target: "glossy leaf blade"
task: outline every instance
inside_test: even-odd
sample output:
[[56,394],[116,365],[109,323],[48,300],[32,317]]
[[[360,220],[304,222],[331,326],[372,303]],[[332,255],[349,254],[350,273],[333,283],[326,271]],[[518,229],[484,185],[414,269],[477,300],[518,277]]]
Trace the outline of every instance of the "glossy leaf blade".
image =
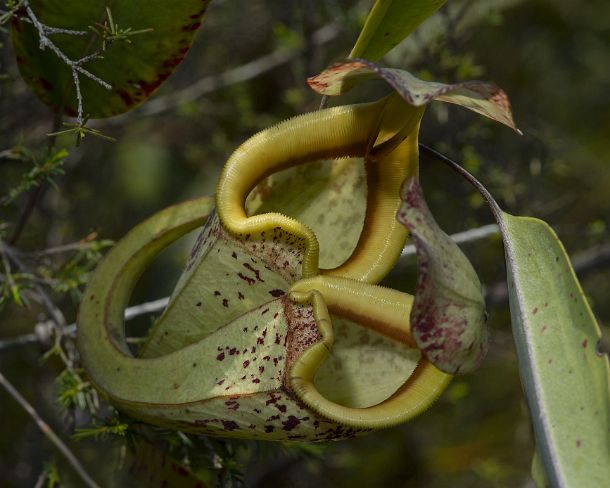
[[362,57],[373,60],[379,59],[398,44],[411,33],[427,18],[435,12],[444,4],[447,0],[411,0],[407,2],[403,0],[377,0],[368,15],[362,30],[350,55],[351,58]]
[[403,204],[396,218],[409,229],[417,251],[418,275],[416,294],[410,316],[411,334],[418,347],[437,368],[451,374],[466,373],[475,370],[487,352],[488,335],[486,325],[485,304],[481,290],[481,284],[473,267],[459,248],[435,221],[425,201],[421,187],[416,178],[405,181],[401,193]]
[[421,80],[404,70],[389,68],[384,68],[375,63],[362,59],[343,60],[332,65],[318,75],[308,79],[309,86],[314,90],[324,95],[340,95],[346,92],[359,82],[373,78],[380,78],[387,82],[408,103],[415,106],[423,106],[435,100],[446,102],[459,105],[505,125],[520,133],[514,122],[509,99],[504,91],[492,83],[479,81],[470,81],[453,84],[446,84]]
[[522,379],[531,412],[539,453],[551,486],[565,486],[592,487],[605,486],[610,478],[610,379],[608,357],[596,354],[596,347],[601,335],[599,327],[589,307],[563,247],[551,228],[542,221],[533,218],[517,217],[501,213],[501,226],[505,243],[509,279],[509,295],[514,334]]
[[[112,86],[110,91],[84,75],[79,75],[85,115],[94,118],[107,117],[125,112],[141,103],[153,94],[170,75],[188,52],[209,0],[179,0],[174,2],[133,0],[112,2],[110,6],[113,23],[120,29],[142,30],[149,29],[153,31],[128,36],[126,40],[115,40],[103,53],[103,59],[96,59],[83,63],[82,67]],[[12,35],[17,61],[21,74],[34,93],[55,112],[63,108],[68,115],[76,115],[77,101],[71,69],[49,47],[41,51],[38,32],[24,14],[13,23]],[[91,27],[101,31],[108,20],[106,8],[108,2],[100,0],[85,2],[74,0],[30,0],[29,4],[40,22],[48,27],[85,31],[89,34],[80,36],[50,33],[47,37],[71,60],[78,60],[101,49],[101,40]]]

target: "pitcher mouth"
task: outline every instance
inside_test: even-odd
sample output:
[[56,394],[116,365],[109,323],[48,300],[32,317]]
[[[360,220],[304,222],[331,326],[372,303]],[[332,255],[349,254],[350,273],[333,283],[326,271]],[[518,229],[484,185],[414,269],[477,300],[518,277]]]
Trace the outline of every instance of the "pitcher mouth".
[[[417,172],[417,130],[422,111],[402,103],[397,107],[387,98],[375,103],[336,108],[297,117],[257,134],[237,149],[225,166],[217,188],[216,203],[219,231],[211,240],[225,238],[215,249],[220,255],[224,241],[236,246],[233,256],[217,257],[217,280],[232,274],[220,268],[230,262],[234,274],[243,263],[253,274],[245,279],[267,297],[274,272],[284,280],[278,290],[285,295],[271,302],[287,304],[271,318],[260,300],[228,319],[190,341],[177,340],[178,347],[154,357],[134,358],[124,340],[123,311],[138,277],[158,252],[189,230],[199,226],[212,211],[211,199],[188,202],[163,211],[133,229],[109,254],[94,275],[81,306],[79,321],[79,344],[85,366],[96,386],[118,406],[152,423],[199,432],[257,438],[284,424],[280,430],[297,425],[291,418],[300,419],[301,438],[322,439],[319,425],[324,425],[329,433],[336,424],[361,431],[395,425],[420,413],[436,399],[451,378],[420,357],[410,375],[376,404],[363,408],[339,404],[323,396],[314,380],[334,341],[330,312],[335,312],[400,343],[411,345],[408,321],[411,296],[370,284],[382,279],[399,257],[408,231],[394,219],[400,203],[399,188],[406,176]],[[245,204],[248,194],[262,178],[279,169],[324,156],[341,157],[364,156],[370,181],[363,232],[351,257],[334,269],[319,271],[319,243],[313,231],[304,223],[278,213],[247,216]],[[266,368],[256,347],[269,346],[268,327],[254,335],[247,322],[253,320],[279,327],[273,346],[279,351],[297,327],[289,314],[301,309],[316,333],[296,340],[299,349],[276,354],[273,367]],[[271,391],[281,391],[289,397],[285,409],[267,417],[271,424],[251,420],[251,434],[245,433],[244,419],[268,410],[262,398]],[[183,321],[191,320],[196,306],[188,293],[174,316]],[[277,262],[268,262],[272,253],[281,254],[283,249],[291,255],[287,265],[295,272],[283,275]],[[231,304],[220,292],[206,291],[223,300],[217,304],[220,319]],[[233,413],[234,405],[252,409],[256,414]],[[196,255],[188,262],[186,273],[196,273]],[[253,262],[236,262],[238,251]],[[276,431],[270,438],[279,439],[286,434]],[[224,343],[231,340],[241,343],[240,348]],[[244,346],[249,337],[255,341],[251,348]],[[261,375],[250,370],[256,361]],[[164,313],[166,326],[174,319]],[[175,333],[170,326],[162,335]],[[176,304],[173,296],[167,311]],[[219,429],[226,421],[231,428]],[[231,328],[231,336],[222,336]]]
[[[416,174],[418,161],[417,134],[423,109],[410,106],[396,96],[392,95],[373,103],[338,107],[296,117],[255,135],[239,147],[228,160],[219,179],[216,194],[217,211],[222,225],[237,238],[255,235],[279,227],[292,234],[304,246],[302,276],[306,278],[322,274],[350,278],[371,283],[377,283],[387,274],[398,258],[408,235],[407,230],[394,219],[400,205],[399,191],[401,183],[409,176]],[[314,233],[307,225],[280,213],[269,213],[247,217],[245,205],[248,195],[265,177],[280,170],[304,163],[329,158],[354,157],[364,157],[366,166],[368,187],[366,211],[363,230],[353,253],[344,263],[332,269],[319,270],[319,243]]]

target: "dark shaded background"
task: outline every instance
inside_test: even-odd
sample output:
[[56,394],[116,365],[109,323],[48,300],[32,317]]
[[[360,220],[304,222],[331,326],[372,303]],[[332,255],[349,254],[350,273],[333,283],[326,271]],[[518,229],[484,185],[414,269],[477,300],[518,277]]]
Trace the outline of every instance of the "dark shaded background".
[[[591,303],[606,333],[610,324],[610,233],[609,166],[610,138],[610,22],[610,3],[604,0],[480,0],[453,2],[386,58],[387,63],[436,81],[491,79],[506,90],[511,98],[515,119],[524,137],[464,110],[439,103],[428,108],[420,139],[460,162],[486,184],[507,212],[543,218],[553,226],[573,259]],[[148,103],[125,115],[93,124],[118,140],[114,144],[90,136],[71,156],[56,189],[48,190],[28,225],[20,245],[26,249],[40,249],[78,240],[94,230],[103,238],[118,239],[140,220],[165,206],[197,195],[212,194],[219,169],[235,147],[255,132],[292,115],[317,109],[320,98],[306,87],[305,79],[350,51],[370,2],[292,0],[233,2],[219,0],[212,3],[192,51],[174,75]],[[534,443],[519,379],[503,282],[505,271],[500,239],[494,236],[464,246],[487,288],[492,338],[490,354],[479,372],[455,380],[434,407],[406,425],[352,441],[299,449],[268,443],[235,443],[248,486],[335,487],[350,486],[476,487],[533,486],[528,478]],[[56,454],[31,421],[4,391],[0,391],[0,486],[33,486],[44,464]],[[0,81],[0,151],[17,143],[41,147],[52,124],[52,114],[33,97],[18,77],[7,35],[1,34],[5,45],[0,54],[7,79]],[[449,234],[490,223],[492,218],[479,196],[441,164],[422,158],[422,181],[438,221]],[[54,382],[59,363],[40,363],[41,349],[35,345],[1,351],[0,369],[59,431],[66,426],[55,403]],[[166,252],[141,281],[132,303],[168,295],[180,271],[188,248],[186,241]],[[116,441],[70,443],[91,472],[109,486],[120,486],[114,477],[121,448]],[[0,339],[30,332],[42,312],[34,305],[29,309],[6,306],[0,313]],[[406,259],[386,280],[397,289],[413,290],[414,261]],[[341,103],[371,99],[387,91],[380,82],[354,89]],[[15,182],[24,168],[3,162],[0,183],[3,194]],[[77,297],[56,296],[69,321],[75,318]],[[2,210],[2,221],[14,221],[20,206]],[[78,486],[65,468],[66,485]]]

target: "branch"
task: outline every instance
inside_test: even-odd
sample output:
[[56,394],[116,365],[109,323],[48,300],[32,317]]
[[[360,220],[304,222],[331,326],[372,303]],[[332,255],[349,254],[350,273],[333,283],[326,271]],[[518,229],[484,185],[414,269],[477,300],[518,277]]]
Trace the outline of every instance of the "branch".
[[[18,255],[22,256],[38,258],[67,253],[75,251],[82,251],[98,245],[101,243],[96,241],[97,233],[92,233],[81,240],[44,249],[40,251],[33,251],[31,252],[14,249],[14,250]],[[112,241],[103,241],[102,243],[108,242]]]
[[[574,271],[579,278],[591,271],[606,266],[610,265],[610,242],[601,244],[581,252],[570,259]],[[419,142],[418,146],[424,152],[444,163],[471,183],[481,194],[487,202],[497,221],[500,223],[502,211],[487,189],[472,175],[465,170],[462,166],[450,158],[430,147]],[[489,288],[486,294],[486,303],[489,305],[497,305],[508,301],[508,290],[506,281],[502,281]]]
[[48,36],[52,34],[63,34],[79,36],[85,36],[89,32],[68,29],[64,29],[47,26],[41,23],[31,8],[28,0],[23,0],[23,6],[27,15],[28,20],[33,24],[38,33],[39,39],[39,48],[42,50],[48,48],[62,61],[71,69],[77,97],[77,123],[79,126],[83,125],[83,105],[80,84],[79,74],[86,76],[108,90],[112,89],[111,85],[81,66],[90,61],[101,57],[101,52],[99,51],[76,60],[72,60],[65,55],[52,41]]
[[[3,340],[0,340],[0,351],[14,347],[33,344],[44,343],[47,341],[50,335],[50,324],[42,322],[36,325],[34,333],[19,336]],[[133,306],[126,309],[124,315],[124,319],[128,321],[139,316],[160,311],[166,307],[169,301],[169,297],[165,297],[159,299]],[[77,323],[71,323],[63,328],[62,333],[65,336],[75,337],[77,330]]]
[[[497,224],[490,224],[453,234],[449,237],[457,244],[460,244],[480,240],[492,235],[496,235],[500,232]],[[414,244],[410,244],[405,246],[401,254],[401,259],[416,254],[416,250]]]
[[[456,31],[453,35],[460,34],[481,26],[481,21],[490,17],[491,12],[501,12],[521,4],[525,0],[491,0],[477,1],[473,8],[463,8],[468,6],[471,0],[466,0],[462,2],[449,2],[442,11],[428,18],[415,32],[396,47],[386,54],[385,59],[388,65],[404,65],[405,60],[412,64],[419,60],[423,55],[430,57],[430,51],[424,46],[433,46],[440,41],[447,40],[447,30],[443,16],[441,12],[446,11],[451,18]],[[435,65],[438,59],[431,59]]]
[[[0,350],[33,344],[43,344],[47,341],[50,334],[49,327],[46,323],[38,323],[33,333],[10,338],[4,340],[0,340]],[[160,311],[164,309],[169,301],[169,296],[130,307],[125,310],[124,319],[127,321],[139,316]],[[497,234],[499,228],[494,224],[490,224],[481,227],[454,234],[450,237],[457,243],[471,242],[485,238],[491,235]],[[72,337],[76,335],[77,325],[73,323],[64,327],[63,331],[63,335]],[[415,253],[414,245],[408,244],[403,250],[401,254],[401,260]],[[64,250],[63,247],[56,250],[60,252]],[[134,340],[128,337],[128,341]]]
[[[23,0],[21,5],[25,10],[27,17],[20,19],[33,25],[38,33],[40,50],[48,48],[71,69],[77,100],[77,126],[83,126],[83,101],[81,91],[79,73],[90,78],[108,90],[112,89],[111,85],[82,67],[87,62],[101,57],[100,50],[77,60],[72,60],[63,53],[48,36],[54,34],[63,34],[79,36],[87,35],[88,31],[82,31],[52,27],[41,23],[29,5],[29,0]],[[46,189],[46,185],[42,182],[30,196],[23,212],[9,241],[10,244],[16,244],[24,228],[36,205]],[[55,135],[60,125],[63,112],[62,108],[55,118],[51,135]],[[49,147],[53,147],[54,137],[49,142]]]
[[[42,287],[37,283],[35,281],[33,287],[40,302],[45,308],[52,319],[60,331],[65,327],[66,323],[65,317],[59,308],[54,303]],[[29,268],[25,265],[12,249],[1,241],[0,242],[0,253],[7,256],[20,270],[27,274],[33,275]]]
[[15,400],[32,418],[40,430],[55,447],[59,450],[83,481],[86,486],[92,488],[99,488],[99,486],[90,476],[67,446],[45,421],[40,417],[36,411],[5,377],[0,371],[0,383]]
[[28,220],[46,188],[45,182],[43,180],[37,187],[33,193],[31,193],[29,197],[25,207],[16,225],[12,235],[8,242],[12,245],[15,244],[21,235]]
[[[170,110],[181,104],[194,101],[209,93],[221,88],[250,80],[290,61],[301,51],[300,47],[279,49],[236,68],[230,69],[217,76],[210,76],[204,77],[183,89],[148,101],[138,112],[143,115],[154,115]],[[315,45],[324,45],[337,37],[343,28],[337,23],[330,23],[316,30],[312,36],[312,40]],[[121,122],[124,116],[116,116],[103,123],[114,123]]]
[[[573,267],[578,276],[581,277],[594,270],[610,266],[610,242],[588,249],[577,254],[572,259]],[[0,341],[0,352],[5,349],[33,344],[45,344],[50,336],[49,324],[42,322],[37,324],[33,333],[23,335],[6,339]],[[490,224],[453,234],[449,236],[458,244],[472,242],[483,239],[498,233],[498,228],[496,224]],[[158,312],[164,309],[169,301],[169,296],[129,307],[125,311],[123,320],[128,321],[142,315]],[[498,305],[508,300],[506,284],[502,282],[489,288],[485,299],[489,305]],[[63,328],[62,335],[71,337],[75,337],[77,330],[77,323],[71,323]],[[414,245],[410,244],[405,246],[400,257],[401,261],[415,253]],[[135,342],[134,338],[127,338],[128,341]]]
[[[610,242],[589,249],[575,255],[572,261],[575,272],[581,278],[588,273],[610,265]],[[5,349],[34,344],[39,344],[47,342],[50,336],[50,327],[48,323],[41,322],[37,324],[33,333],[0,340],[0,352]],[[169,301],[169,296],[129,307],[125,310],[124,319],[128,321],[142,315],[158,312],[164,309]],[[472,242],[497,234],[498,230],[496,224],[491,224],[454,234],[450,236],[456,243]],[[501,282],[489,288],[486,297],[487,305],[498,305],[507,301],[508,295],[505,282]],[[77,330],[77,323],[71,323],[63,328],[62,334],[66,336],[75,337]],[[402,250],[401,259],[406,258],[414,253],[413,245],[409,244]],[[131,337],[127,341],[134,341]]]

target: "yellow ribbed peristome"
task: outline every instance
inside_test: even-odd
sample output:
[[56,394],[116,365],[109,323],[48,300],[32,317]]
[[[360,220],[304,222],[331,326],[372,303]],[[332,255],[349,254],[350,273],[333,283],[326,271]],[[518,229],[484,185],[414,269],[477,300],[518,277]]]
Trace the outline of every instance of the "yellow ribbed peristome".
[[321,276],[311,279],[304,279],[294,284],[289,297],[299,303],[308,303],[313,306],[315,319],[324,339],[303,353],[291,368],[289,376],[290,386],[299,398],[315,412],[343,425],[359,428],[385,428],[405,422],[424,411],[437,399],[453,377],[439,370],[423,357],[419,361],[414,371],[394,394],[378,404],[365,408],[353,408],[330,401],[319,392],[314,383],[314,377],[320,365],[326,358],[332,346],[333,332],[329,310],[347,316],[399,341],[412,345],[408,318],[413,297],[407,294],[386,288],[343,278]]
[[323,159],[356,156],[365,157],[369,176],[368,201],[363,232],[352,256],[340,266],[324,273],[377,283],[390,269],[398,257],[407,237],[407,230],[394,219],[400,203],[399,188],[405,178],[417,173],[417,132],[423,109],[409,106],[394,94],[374,103],[337,107],[295,117],[256,134],[240,146],[227,161],[216,188],[216,204],[219,217],[224,227],[236,236],[253,235],[279,227],[302,241],[304,250],[302,276],[307,277],[317,276],[319,247],[314,233],[305,225],[280,213],[269,213],[247,217],[244,203],[251,190],[269,174],[298,164]]

